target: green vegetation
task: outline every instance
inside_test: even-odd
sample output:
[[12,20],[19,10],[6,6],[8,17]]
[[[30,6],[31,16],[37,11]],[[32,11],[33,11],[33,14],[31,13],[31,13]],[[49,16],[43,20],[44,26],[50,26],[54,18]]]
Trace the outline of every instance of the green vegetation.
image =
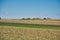
[[40,28],[51,29],[60,29],[60,26],[55,26],[47,25],[43,25],[33,24],[29,24],[17,23],[0,23],[0,26],[12,26],[23,27],[35,28]]
[[0,18],[1,20],[1,16]]
[[40,20],[42,18],[21,18],[21,20]]

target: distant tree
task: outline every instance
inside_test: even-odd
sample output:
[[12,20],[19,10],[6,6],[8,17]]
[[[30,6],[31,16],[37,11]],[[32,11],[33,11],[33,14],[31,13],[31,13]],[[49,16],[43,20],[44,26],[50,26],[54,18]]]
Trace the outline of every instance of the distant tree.
[[42,18],[45,20],[46,20],[46,18]]
[[52,19],[48,17],[47,18],[43,18],[44,20],[48,20]]
[[36,18],[38,20],[41,18]]
[[32,18],[26,18],[26,20],[30,20]]
[[25,20],[25,18],[21,18],[21,20]]
[[41,18],[32,18],[32,20],[39,20]]
[[30,20],[32,18],[23,18],[20,20]]
[[1,16],[0,18],[1,20]]
[[32,20],[36,20],[36,18],[32,18]]

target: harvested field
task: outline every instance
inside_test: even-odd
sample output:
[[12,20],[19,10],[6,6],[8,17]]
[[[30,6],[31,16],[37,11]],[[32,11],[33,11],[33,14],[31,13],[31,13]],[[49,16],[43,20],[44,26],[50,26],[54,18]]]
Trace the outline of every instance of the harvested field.
[[19,27],[7,26],[9,27],[5,26],[0,26],[0,40],[60,40],[60,30],[57,30],[53,29],[55,30],[51,29],[47,29],[35,28],[25,28]]
[[[60,40],[60,21],[56,20],[0,20],[0,40]],[[58,30],[57,31],[57,29],[58,29]]]
[[32,24],[37,24],[48,25],[56,25],[60,26],[60,20],[0,20],[0,23],[21,23]]

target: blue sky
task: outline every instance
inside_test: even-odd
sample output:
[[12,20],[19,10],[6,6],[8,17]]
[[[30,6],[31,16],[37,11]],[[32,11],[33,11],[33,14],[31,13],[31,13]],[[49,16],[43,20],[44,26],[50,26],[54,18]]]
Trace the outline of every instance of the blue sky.
[[25,17],[30,18],[37,17],[42,18],[46,17],[55,18],[59,18],[60,20],[60,0],[0,0],[0,17],[5,18],[11,18],[9,19],[14,18],[14,19],[18,18],[16,19],[21,18],[27,18]]

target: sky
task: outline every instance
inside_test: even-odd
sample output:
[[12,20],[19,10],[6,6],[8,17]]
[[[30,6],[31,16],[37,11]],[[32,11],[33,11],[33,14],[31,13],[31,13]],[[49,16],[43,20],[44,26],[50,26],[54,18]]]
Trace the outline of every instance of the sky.
[[60,0],[0,0],[0,17],[10,19],[14,19],[27,18],[38,18],[36,17],[41,18],[47,17],[51,18],[55,18],[60,19]]

